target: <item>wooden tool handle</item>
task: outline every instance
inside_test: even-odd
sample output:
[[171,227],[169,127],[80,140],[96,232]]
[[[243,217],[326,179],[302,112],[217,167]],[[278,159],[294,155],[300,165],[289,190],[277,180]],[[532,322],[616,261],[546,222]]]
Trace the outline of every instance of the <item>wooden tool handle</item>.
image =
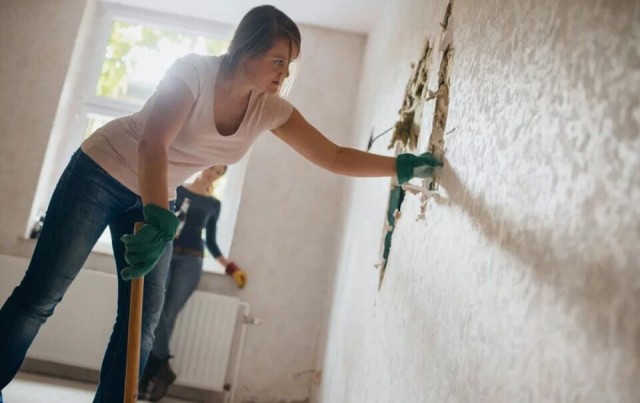
[[[141,332],[142,313],[144,282],[144,277],[132,279],[131,286],[128,331],[125,384],[124,397],[124,403],[136,403],[138,398],[138,380],[140,360]],[[134,234],[142,227],[143,223],[136,222],[134,228]]]

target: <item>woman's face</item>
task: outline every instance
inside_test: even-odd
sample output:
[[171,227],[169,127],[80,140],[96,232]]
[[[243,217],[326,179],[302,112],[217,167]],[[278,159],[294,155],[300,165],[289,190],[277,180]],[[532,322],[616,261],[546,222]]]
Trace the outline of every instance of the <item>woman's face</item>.
[[202,174],[203,178],[208,182],[211,183],[213,182],[222,176],[226,171],[226,167],[224,166],[213,166],[203,171]]
[[263,55],[247,59],[245,63],[245,71],[255,86],[268,93],[273,94],[277,94],[284,81],[289,75],[289,65],[298,55],[298,49],[294,43],[290,53],[289,46],[289,39],[282,38],[277,40],[272,48]]

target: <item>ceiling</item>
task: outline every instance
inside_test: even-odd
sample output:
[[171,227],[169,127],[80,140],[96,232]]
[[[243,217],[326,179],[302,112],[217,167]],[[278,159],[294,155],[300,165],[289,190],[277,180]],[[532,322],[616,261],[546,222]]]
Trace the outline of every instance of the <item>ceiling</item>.
[[[380,8],[385,0],[272,0],[267,4],[271,4],[288,14],[296,23],[313,25],[328,28],[363,33],[370,32],[378,17]],[[235,24],[239,22],[240,18],[251,8],[266,3],[262,1],[250,0],[107,0],[111,2],[163,12],[177,14]]]

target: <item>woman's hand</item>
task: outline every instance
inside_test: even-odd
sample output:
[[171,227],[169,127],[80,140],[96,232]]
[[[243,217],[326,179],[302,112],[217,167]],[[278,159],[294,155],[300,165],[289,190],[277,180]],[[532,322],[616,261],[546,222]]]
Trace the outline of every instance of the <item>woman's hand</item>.
[[443,167],[443,163],[437,159],[432,153],[427,152],[417,156],[412,154],[399,154],[396,161],[396,166],[398,182],[400,184],[406,183],[412,178],[433,178],[435,169]]
[[239,289],[240,288],[244,288],[247,282],[247,275],[245,271],[240,268],[233,262],[229,262],[225,269],[225,272],[232,277]]
[[144,207],[144,225],[134,234],[121,236],[121,240],[125,246],[125,261],[130,265],[121,272],[121,276],[123,280],[130,280],[134,278],[142,277],[154,268],[163,253],[168,242],[173,240],[179,221],[171,211],[155,205],[148,205]]

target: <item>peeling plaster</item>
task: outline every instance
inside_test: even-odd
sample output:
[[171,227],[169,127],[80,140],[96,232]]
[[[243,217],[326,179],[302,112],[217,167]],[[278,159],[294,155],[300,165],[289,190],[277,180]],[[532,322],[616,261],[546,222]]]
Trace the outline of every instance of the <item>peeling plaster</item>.
[[[432,129],[428,144],[428,151],[432,152],[439,160],[444,160],[445,148],[446,126],[449,108],[449,99],[451,74],[454,55],[453,40],[453,35],[454,27],[452,14],[453,6],[452,0],[447,7],[444,19],[441,25],[443,29],[440,42],[440,49],[443,49],[438,74],[438,87],[436,91],[430,93],[429,99],[435,99],[435,109],[432,124]],[[416,220],[420,221],[425,219],[428,205],[428,201],[434,191],[436,194],[439,188],[437,179],[439,171],[435,171],[433,178],[423,180],[423,187],[431,192],[422,192],[420,210]]]
[[422,107],[425,100],[426,88],[428,81],[428,75],[431,59],[432,49],[428,40],[421,56],[417,63],[412,63],[412,73],[406,88],[403,104],[399,112],[400,118],[395,124],[393,133],[389,148],[393,148],[399,142],[404,147],[410,150],[414,150],[417,146],[417,143],[421,128],[419,123],[422,117]]
[[[396,147],[396,154],[416,149],[421,131],[422,116],[424,104],[429,101],[435,100],[435,109],[432,129],[427,149],[442,160],[444,156],[444,142],[446,122],[448,113],[450,78],[451,71],[450,67],[453,56],[452,38],[453,40],[452,8],[453,0],[448,4],[442,24],[443,29],[440,38],[440,47],[443,49],[438,78],[438,87],[436,91],[428,91],[429,71],[432,61],[433,50],[428,39],[418,63],[412,63],[412,73],[406,87],[403,104],[399,112],[400,117],[395,125],[389,148]],[[375,266],[380,269],[379,284],[379,290],[382,285],[393,238],[393,233],[396,223],[400,217],[400,211],[406,190],[415,195],[421,195],[421,208],[417,220],[424,220],[426,216],[427,202],[430,198],[436,196],[438,188],[434,173],[433,179],[424,179],[422,187],[409,184],[402,185],[399,189],[392,186],[387,207],[387,215],[383,233],[382,262]],[[372,142],[371,137],[369,143],[369,149]]]

